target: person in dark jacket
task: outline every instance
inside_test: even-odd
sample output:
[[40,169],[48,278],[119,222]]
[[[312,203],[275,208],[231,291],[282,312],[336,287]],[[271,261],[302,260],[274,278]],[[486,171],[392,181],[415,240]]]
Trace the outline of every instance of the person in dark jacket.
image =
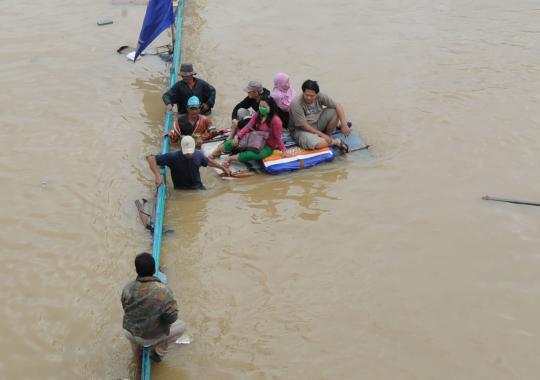
[[245,116],[251,116],[259,110],[259,103],[263,97],[266,97],[270,95],[270,91],[264,87],[259,81],[250,81],[244,90],[248,94],[242,101],[235,106],[232,112],[232,117],[231,132],[229,136],[229,140],[233,138],[237,131],[247,124],[250,118]]
[[176,104],[179,115],[187,113],[187,109],[186,106],[189,98],[196,95],[201,102],[201,113],[206,115],[210,113],[215,104],[216,94],[216,89],[209,83],[199,78],[195,77],[196,73],[191,63],[185,63],[181,65],[180,72],[182,80],[177,82],[173,87],[163,94],[162,98],[166,106],[166,111],[172,111],[173,105]]
[[173,342],[184,333],[186,326],[184,322],[178,319],[178,306],[170,289],[157,278],[153,276],[155,272],[155,261],[152,255],[145,252],[136,256],[135,263],[137,278],[126,285],[123,290],[121,300],[124,311],[123,326],[125,336],[131,342],[133,351],[135,355],[139,354],[142,346],[151,346],[150,358],[159,363],[167,352],[168,344]]
[[172,181],[174,185],[175,189],[184,189],[201,190],[206,189],[202,183],[199,168],[202,166],[206,167],[209,166],[221,169],[228,177],[231,174],[228,168],[224,167],[219,163],[211,158],[206,157],[200,149],[196,149],[196,142],[192,136],[183,136],[180,142],[181,146],[181,150],[158,155],[156,156],[150,155],[146,157],[150,168],[155,177],[155,182],[157,187],[165,183],[162,175],[158,166],[166,166],[170,169]]

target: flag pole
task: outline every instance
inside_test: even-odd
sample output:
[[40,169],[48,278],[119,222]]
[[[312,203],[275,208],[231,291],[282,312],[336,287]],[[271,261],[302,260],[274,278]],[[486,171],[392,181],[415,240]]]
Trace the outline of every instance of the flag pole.
[[[175,45],[176,33],[176,24],[174,23],[172,24],[171,25],[171,49],[168,53],[173,54]],[[173,10],[176,17],[178,14],[178,0],[174,0],[172,1],[173,5]]]

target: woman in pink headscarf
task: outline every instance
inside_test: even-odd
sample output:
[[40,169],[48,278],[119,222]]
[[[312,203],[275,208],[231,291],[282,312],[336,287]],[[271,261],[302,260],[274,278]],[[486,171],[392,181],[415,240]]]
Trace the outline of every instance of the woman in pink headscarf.
[[288,126],[290,105],[296,93],[295,90],[290,87],[289,76],[285,73],[279,72],[274,77],[274,87],[271,93],[271,96],[275,101],[278,107],[278,115],[281,119],[285,128]]

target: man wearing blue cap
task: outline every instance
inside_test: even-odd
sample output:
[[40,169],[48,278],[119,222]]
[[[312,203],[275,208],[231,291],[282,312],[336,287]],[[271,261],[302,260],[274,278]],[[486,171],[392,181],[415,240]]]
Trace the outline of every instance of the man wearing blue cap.
[[176,143],[181,139],[181,136],[192,136],[196,141],[198,146],[202,145],[203,136],[209,135],[214,129],[212,121],[209,117],[200,114],[201,110],[201,103],[198,97],[192,95],[187,102],[187,114],[181,114],[173,125],[172,129],[168,134],[171,139],[171,142]]
[[183,79],[179,81],[163,95],[162,99],[166,106],[166,111],[172,111],[173,104],[177,104],[178,113],[183,114],[187,112],[187,102],[190,97],[197,96],[201,102],[200,106],[202,114],[209,114],[215,103],[216,93],[216,89],[209,83],[199,78],[195,78],[196,73],[194,70],[192,63],[183,63],[180,68],[180,75]]

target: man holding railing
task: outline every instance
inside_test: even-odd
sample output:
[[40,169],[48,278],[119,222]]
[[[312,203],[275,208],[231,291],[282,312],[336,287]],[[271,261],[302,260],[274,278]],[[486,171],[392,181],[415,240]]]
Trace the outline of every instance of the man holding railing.
[[171,290],[156,277],[154,277],[155,269],[155,259],[148,253],[141,253],[135,257],[135,266],[137,274],[137,278],[126,285],[123,290],[121,300],[124,311],[123,326],[125,336],[131,343],[134,354],[139,355],[142,347],[147,346],[151,348],[150,359],[159,363],[167,352],[168,344],[173,342],[184,333],[186,325],[182,320],[178,320],[178,307]]

